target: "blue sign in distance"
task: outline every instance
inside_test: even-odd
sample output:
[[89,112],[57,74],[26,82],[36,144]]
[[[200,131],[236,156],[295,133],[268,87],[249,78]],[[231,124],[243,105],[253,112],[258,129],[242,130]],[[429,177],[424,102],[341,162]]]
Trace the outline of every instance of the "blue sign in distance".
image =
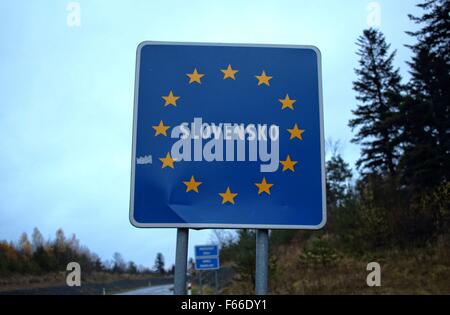
[[310,46],[257,45],[144,42],[137,48],[131,179],[130,222],[137,227],[312,229],[324,227],[326,217],[324,155],[320,50]]
[[210,270],[219,269],[219,261],[218,257],[214,258],[199,258],[195,259],[195,269],[198,270]]
[[211,270],[220,268],[219,257],[219,249],[217,245],[200,245],[195,247],[195,270]]
[[218,246],[216,245],[203,245],[199,246],[195,246],[195,255],[196,257],[207,256],[207,257],[214,256],[218,256]]

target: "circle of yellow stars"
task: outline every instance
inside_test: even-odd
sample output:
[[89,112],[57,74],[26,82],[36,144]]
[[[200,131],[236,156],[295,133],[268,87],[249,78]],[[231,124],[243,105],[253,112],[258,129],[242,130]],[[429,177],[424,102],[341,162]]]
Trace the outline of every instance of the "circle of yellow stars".
[[[221,204],[235,204],[235,199],[239,193],[233,191],[228,185],[224,192],[217,193],[222,199]],[[257,189],[258,195],[271,195],[271,188],[275,185],[272,183],[268,183],[264,176],[260,182],[254,183]],[[190,179],[182,182],[186,187],[185,193],[193,192],[199,194],[199,187],[204,182],[198,181],[191,175]],[[295,167],[299,162],[292,159],[289,153],[284,160],[279,160],[282,167],[282,172],[295,172]],[[202,84],[202,80],[206,75],[200,72],[195,66],[191,73],[185,73],[189,80],[187,84]],[[292,98],[286,93],[284,97],[278,100],[281,104],[281,110],[289,109],[294,111],[297,100]],[[270,87],[270,81],[274,78],[265,71],[267,70],[261,70],[260,75],[256,74],[257,86],[265,86]],[[173,90],[169,90],[168,95],[162,96],[164,103],[164,107],[172,106],[177,108],[177,102],[181,97],[175,95]],[[286,130],[290,136],[289,140],[303,140],[304,129],[300,129],[296,122],[293,127]],[[235,81],[239,70],[232,67],[229,63],[226,68],[220,70],[223,75],[223,80],[231,79]],[[154,136],[168,136],[167,132],[171,127],[160,120],[159,124],[152,126],[155,131]],[[172,158],[169,151],[166,156],[158,159],[162,162],[161,169],[169,168],[174,169],[175,167],[174,163],[176,159]]]

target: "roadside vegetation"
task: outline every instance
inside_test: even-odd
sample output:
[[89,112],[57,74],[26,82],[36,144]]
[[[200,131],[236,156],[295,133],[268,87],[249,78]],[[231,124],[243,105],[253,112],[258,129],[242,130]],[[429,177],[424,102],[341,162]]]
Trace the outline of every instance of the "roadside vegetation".
[[81,270],[81,276],[83,284],[94,283],[109,283],[122,280],[141,280],[172,275],[173,269],[165,270],[164,256],[161,252],[157,254],[153,269],[139,265],[131,261],[127,262],[120,253],[114,253],[112,260],[102,261],[99,256],[92,252],[86,247],[82,246],[74,233],[70,238],[66,238],[64,231],[60,229],[56,230],[55,239],[45,241],[39,229],[35,227],[30,240],[27,234],[23,233],[17,242],[0,241],[0,291],[29,288],[34,288],[66,285],[66,267],[69,262],[76,262],[80,264]]
[[[271,252],[270,265],[270,293],[297,293],[301,294],[340,293],[439,293],[450,294],[450,111],[450,2],[443,0],[428,0],[418,5],[424,12],[420,17],[409,16],[418,26],[418,32],[408,32],[417,42],[410,47],[414,57],[407,64],[410,75],[406,83],[394,66],[395,53],[380,30],[366,29],[356,41],[359,62],[355,70],[358,79],[352,84],[356,94],[356,106],[349,124],[355,134],[353,141],[361,146],[361,154],[354,171],[342,158],[339,142],[327,142],[328,159],[326,165],[328,224],[321,231],[272,231],[270,237]],[[221,245],[221,262],[233,266],[236,273],[230,286],[223,293],[254,293],[255,233],[250,229],[235,232],[216,232],[215,237]],[[382,286],[374,288],[366,286],[367,264],[373,261],[380,263],[382,270]]]

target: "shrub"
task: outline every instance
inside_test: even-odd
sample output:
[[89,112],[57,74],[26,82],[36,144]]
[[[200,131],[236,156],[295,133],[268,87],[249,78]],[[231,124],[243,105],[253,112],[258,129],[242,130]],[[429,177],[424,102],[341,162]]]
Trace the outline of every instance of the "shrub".
[[304,266],[311,267],[327,267],[334,266],[338,263],[341,258],[341,256],[334,248],[330,243],[327,235],[314,239],[311,242],[306,248],[300,255],[299,259],[299,263]]

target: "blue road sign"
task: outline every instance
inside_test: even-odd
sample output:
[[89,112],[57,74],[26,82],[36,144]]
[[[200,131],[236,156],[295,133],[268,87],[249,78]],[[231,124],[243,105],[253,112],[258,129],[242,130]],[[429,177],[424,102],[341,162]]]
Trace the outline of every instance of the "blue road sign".
[[195,247],[195,270],[207,270],[218,269],[220,268],[219,257],[219,249],[217,245],[200,245]]
[[220,255],[217,253],[219,252],[218,247],[217,245],[202,245],[200,246],[195,246],[195,256],[198,257],[206,256],[208,257],[212,256],[216,256]]
[[198,270],[208,270],[219,269],[219,261],[218,257],[214,257],[216,258],[201,258],[195,259],[195,269]]
[[317,48],[308,46],[253,45],[144,42],[138,46],[137,56],[134,113],[130,212],[130,222],[138,227],[318,229],[326,223],[321,72],[320,52]]

